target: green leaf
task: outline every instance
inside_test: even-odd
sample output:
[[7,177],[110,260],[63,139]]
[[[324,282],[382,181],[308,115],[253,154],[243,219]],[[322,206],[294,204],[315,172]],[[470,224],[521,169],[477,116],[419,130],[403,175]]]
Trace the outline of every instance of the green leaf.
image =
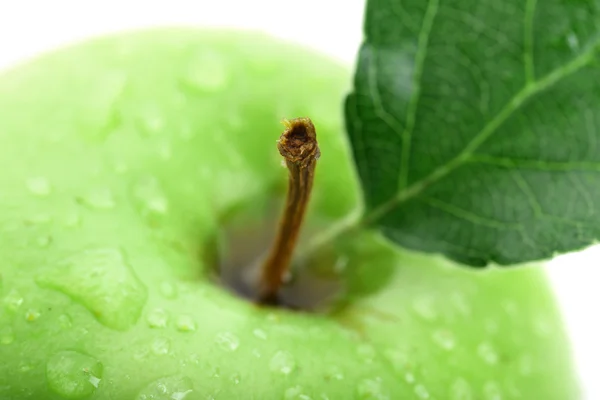
[[367,4],[365,41],[360,51],[353,91],[346,100],[346,122],[366,201],[365,221],[379,226],[385,235],[400,245],[417,250],[442,253],[462,263],[481,267],[492,261],[504,265],[551,257],[555,254],[582,248],[600,237],[600,148],[600,66],[598,62],[600,35],[600,0],[373,0]]

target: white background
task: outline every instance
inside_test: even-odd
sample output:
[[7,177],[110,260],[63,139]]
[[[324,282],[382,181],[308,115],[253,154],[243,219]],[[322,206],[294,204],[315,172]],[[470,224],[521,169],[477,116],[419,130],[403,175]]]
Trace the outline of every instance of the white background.
[[[0,68],[22,61],[40,52],[94,35],[134,28],[161,25],[207,25],[258,29],[291,40],[313,46],[349,64],[354,62],[356,52],[362,37],[362,17],[364,0],[172,0],[156,1],[116,0],[112,1],[54,0],[0,0]],[[600,314],[600,267],[600,248],[597,247],[580,253],[561,257],[551,262],[548,268],[560,302],[573,344],[575,356],[588,400],[600,400],[600,326],[597,321]]]

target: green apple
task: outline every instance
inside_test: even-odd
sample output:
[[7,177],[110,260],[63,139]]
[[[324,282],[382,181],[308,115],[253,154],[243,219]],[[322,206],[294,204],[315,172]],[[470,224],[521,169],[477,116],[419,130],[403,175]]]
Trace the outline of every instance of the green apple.
[[[317,128],[321,152],[306,232],[316,233],[335,225],[360,208],[360,194],[342,124],[341,101],[349,87],[350,73],[344,67],[310,51],[253,33],[183,30],[130,33],[91,41],[44,56],[0,76],[0,300],[0,398],[4,400],[37,399],[396,399],[576,399],[578,392],[568,346],[554,299],[540,267],[475,270],[461,268],[442,258],[400,250],[368,231],[339,240],[331,270],[347,288],[334,311],[316,313],[258,306],[217,285],[211,277],[214,267],[207,256],[232,213],[246,219],[247,241],[258,250],[266,250],[255,242],[262,222],[273,217],[260,206],[280,197],[287,177],[275,145],[282,117],[310,116]],[[244,254],[244,237],[226,251]]]

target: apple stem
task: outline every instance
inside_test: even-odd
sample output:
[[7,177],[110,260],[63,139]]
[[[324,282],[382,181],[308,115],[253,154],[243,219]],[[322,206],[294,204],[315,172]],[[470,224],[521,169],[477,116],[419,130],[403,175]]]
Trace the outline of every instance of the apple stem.
[[320,151],[317,143],[315,127],[309,118],[297,118],[282,121],[286,128],[280,137],[277,143],[278,150],[283,157],[289,172],[289,183],[285,208],[279,224],[278,231],[273,245],[267,258],[262,267],[259,285],[259,302],[266,304],[276,303],[278,292],[287,275],[309,200],[313,184],[316,163],[320,156]]

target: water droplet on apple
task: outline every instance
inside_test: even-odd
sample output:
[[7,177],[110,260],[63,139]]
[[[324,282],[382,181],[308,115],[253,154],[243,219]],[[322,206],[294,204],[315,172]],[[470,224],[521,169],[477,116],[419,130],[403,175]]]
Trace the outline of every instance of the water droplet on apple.
[[303,390],[301,386],[296,386],[289,388],[285,391],[284,395],[284,399],[287,400],[311,400],[313,399],[309,396],[303,393]]
[[376,351],[374,347],[370,344],[362,344],[358,346],[357,351],[357,352],[360,358],[361,357],[363,363],[372,363],[376,356]]
[[230,378],[230,381],[235,385],[239,384],[241,380],[241,379],[240,375],[238,373],[234,373]]
[[81,222],[81,217],[77,212],[73,211],[68,214],[64,219],[64,225],[69,228],[71,228],[79,226]]
[[162,281],[160,285],[160,291],[163,296],[168,299],[175,299],[177,296],[177,290],[175,286],[171,283],[166,281]]
[[161,142],[159,146],[158,147],[158,151],[157,151],[159,158],[165,161],[171,160],[172,156],[172,148],[170,143],[165,141],[166,142]]
[[15,338],[13,329],[9,326],[5,326],[0,329],[0,344],[5,345],[11,344],[14,340]]
[[533,367],[533,363],[532,358],[530,355],[526,354],[519,359],[518,366],[519,371],[521,375],[526,376],[530,375],[532,373]]
[[150,212],[160,214],[165,214],[168,210],[168,202],[157,179],[154,177],[145,177],[137,181],[133,188],[134,196],[140,202],[144,212]]
[[534,331],[537,336],[542,337],[542,338],[547,337],[553,333],[552,327],[550,322],[544,317],[543,316],[539,316],[535,318],[534,323]]
[[418,398],[421,399],[429,399],[430,397],[430,395],[426,388],[421,384],[417,384],[414,388],[414,391]]
[[161,308],[156,308],[150,312],[147,316],[147,322],[151,328],[162,328],[166,327],[168,322],[169,316],[166,310]]
[[91,356],[74,351],[63,351],[53,355],[46,364],[46,374],[48,385],[52,391],[66,398],[73,399],[81,399],[92,395],[100,384],[103,372],[103,367],[101,363]]
[[236,351],[240,344],[239,338],[233,334],[229,332],[223,332],[218,334],[215,338],[215,343],[219,345],[223,350],[230,351]]
[[495,320],[491,319],[487,319],[485,322],[485,329],[489,334],[493,334],[492,335],[497,333],[499,328],[498,324]]
[[410,384],[411,384],[415,382],[415,378],[414,374],[410,372],[406,372],[404,376],[405,381]]
[[468,382],[463,378],[458,378],[450,385],[449,396],[449,400],[472,400],[473,398],[472,391],[470,386]]
[[287,351],[277,351],[271,359],[269,363],[270,370],[274,372],[283,374],[288,375],[293,372],[296,367],[296,362],[293,356]]
[[164,131],[166,125],[166,121],[162,115],[162,111],[161,107],[156,104],[148,104],[142,105],[138,111],[138,121],[143,132],[146,136],[153,136],[159,134]]
[[99,322],[110,328],[118,330],[125,330],[135,324],[139,318],[147,297],[147,291],[136,276],[121,250],[108,248],[106,249],[89,249],[62,260],[49,268],[45,268],[43,273],[36,278],[36,282],[42,287],[58,290],[84,306],[96,317]]
[[253,332],[254,336],[260,339],[265,340],[267,339],[267,335],[265,331],[261,329],[254,329]]
[[52,218],[49,214],[43,213],[38,213],[26,218],[26,223],[39,225],[37,224],[44,224],[49,223],[52,219]]
[[107,188],[95,188],[86,193],[86,194],[82,199],[84,204],[92,208],[99,209],[109,209],[114,208],[116,204],[112,192]]
[[413,303],[413,309],[418,316],[425,320],[429,321],[433,321],[437,319],[437,312],[435,308],[435,302],[432,296],[421,296],[416,299]]
[[485,383],[483,390],[484,399],[487,400],[502,400],[502,395],[501,390],[497,383],[493,381],[489,381]]
[[40,316],[41,315],[39,311],[35,309],[29,309],[25,314],[25,320],[28,322],[33,322],[37,320]]
[[458,312],[464,316],[469,316],[471,313],[471,307],[467,299],[466,295],[460,292],[453,292],[450,296],[450,301],[455,307]]
[[135,400],[185,400],[190,394],[194,392],[194,388],[191,379],[185,376],[171,376],[158,379],[152,382],[139,392]]
[[14,289],[7,294],[7,295],[4,299],[4,304],[7,309],[11,311],[16,311],[22,304],[24,300],[20,293]]
[[327,379],[339,380],[343,380],[344,379],[344,375],[341,369],[337,366],[332,366],[327,369],[326,376]]
[[50,236],[46,236],[46,235],[37,238],[36,242],[38,246],[44,248],[49,246],[52,240]]
[[52,187],[48,179],[44,177],[32,177],[27,180],[26,183],[28,190],[33,194],[37,196],[41,196],[41,197],[49,195],[52,191]]
[[70,317],[66,314],[61,314],[58,318],[59,324],[62,329],[70,329],[72,326],[72,321]]
[[362,399],[365,398],[367,399],[388,400],[389,396],[384,392],[381,378],[376,378],[372,379],[365,379],[359,382],[357,387],[358,397]]
[[498,355],[495,350],[491,344],[487,342],[482,342],[477,348],[477,353],[486,363],[491,364],[496,364],[498,361]]
[[181,331],[182,332],[188,332],[195,331],[196,329],[196,324],[192,318],[193,317],[191,317],[187,315],[182,315],[177,318],[176,325],[177,330]]
[[165,355],[169,353],[171,344],[169,339],[165,337],[157,337],[153,342],[151,348],[152,348],[152,352],[157,355]]
[[18,368],[19,372],[24,373],[31,371],[33,368],[34,367],[30,364],[22,364],[24,363],[20,364]]
[[455,346],[455,339],[453,334],[449,331],[445,329],[435,331],[432,335],[432,338],[435,343],[442,348],[446,350],[452,350]]
[[128,171],[129,169],[129,167],[126,162],[122,161],[118,161],[113,164],[114,171],[118,174],[122,174]]
[[400,372],[405,370],[407,365],[409,362],[409,358],[408,354],[404,351],[397,349],[388,349],[383,352],[384,357],[388,360],[396,372],[400,373]]
[[217,53],[204,51],[195,55],[188,66],[181,82],[186,88],[202,92],[214,92],[218,90],[222,90],[224,86],[228,83],[229,77],[229,73],[227,65],[221,56]]

